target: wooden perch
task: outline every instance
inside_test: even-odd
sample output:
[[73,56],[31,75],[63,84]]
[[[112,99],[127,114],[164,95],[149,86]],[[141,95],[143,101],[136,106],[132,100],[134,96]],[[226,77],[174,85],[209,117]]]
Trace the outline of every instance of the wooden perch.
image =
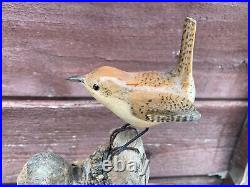
[[[139,138],[129,146],[139,149],[139,153],[132,150],[126,150],[115,156],[110,160],[105,160],[108,152],[108,146],[99,146],[94,153],[85,160],[81,161],[78,160],[71,164],[67,163],[63,158],[55,153],[49,151],[36,154],[31,157],[24,166],[17,179],[17,184],[147,184],[149,179],[149,162],[146,156],[141,138]],[[122,146],[138,133],[134,130],[128,129],[118,134],[114,141],[114,147]],[[109,169],[107,172],[105,168]]]

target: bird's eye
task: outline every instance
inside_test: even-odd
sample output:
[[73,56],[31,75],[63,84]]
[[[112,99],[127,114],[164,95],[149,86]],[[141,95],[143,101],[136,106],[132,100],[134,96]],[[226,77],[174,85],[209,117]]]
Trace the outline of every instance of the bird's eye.
[[100,87],[96,84],[94,84],[93,87],[93,89],[97,91],[97,89],[98,91]]

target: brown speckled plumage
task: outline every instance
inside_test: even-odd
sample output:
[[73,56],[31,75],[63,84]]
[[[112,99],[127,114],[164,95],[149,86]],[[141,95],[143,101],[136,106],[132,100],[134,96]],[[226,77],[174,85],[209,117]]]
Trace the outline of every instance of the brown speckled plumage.
[[[132,113],[139,118],[146,121],[157,122],[165,122],[174,121],[178,122],[185,121],[192,121],[201,115],[197,112],[197,111],[192,103],[187,99],[183,97],[179,96],[175,94],[161,94],[153,93],[145,95],[142,91],[138,91],[133,93],[129,99],[130,104]],[[141,96],[144,94],[143,98]]]
[[169,72],[159,72],[155,71],[141,72],[126,72],[113,67],[104,66],[97,69],[82,77],[82,79],[86,88],[90,93],[93,96],[118,116],[131,125],[138,127],[150,127],[163,122],[177,122],[198,120],[201,116],[194,106],[195,94],[195,87],[192,72],[193,52],[196,28],[196,22],[191,18],[186,18],[183,33],[179,58],[176,68]]

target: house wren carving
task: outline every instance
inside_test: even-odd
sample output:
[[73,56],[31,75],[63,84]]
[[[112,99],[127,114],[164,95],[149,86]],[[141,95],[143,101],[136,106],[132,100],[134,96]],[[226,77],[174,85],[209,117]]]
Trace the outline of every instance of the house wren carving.
[[[146,132],[148,128],[160,123],[169,122],[180,122],[198,120],[201,116],[194,105],[195,95],[195,86],[192,74],[193,51],[195,39],[196,25],[196,21],[188,16],[185,20],[180,52],[177,66],[172,70],[168,72],[147,71],[139,72],[126,72],[116,68],[105,66],[98,68],[83,76],[72,76],[67,79],[69,80],[79,82],[87,89],[90,94],[128,124],[138,128],[147,128],[138,135],[139,137]],[[121,128],[121,131],[129,126],[127,125]],[[132,139],[130,143],[134,140]]]

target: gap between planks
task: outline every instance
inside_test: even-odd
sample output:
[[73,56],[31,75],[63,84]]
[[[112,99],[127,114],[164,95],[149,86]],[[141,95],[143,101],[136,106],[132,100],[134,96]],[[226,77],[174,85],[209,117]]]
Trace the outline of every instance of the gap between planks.
[[[103,107],[103,105],[97,101],[95,100],[3,100],[2,103],[2,108],[55,108],[53,109],[60,108],[82,108],[99,107]],[[231,101],[223,100],[197,100],[199,101],[195,101],[195,105],[199,108],[201,106],[215,106],[219,107],[240,106],[248,106],[248,105],[247,101],[237,100],[229,100]]]

